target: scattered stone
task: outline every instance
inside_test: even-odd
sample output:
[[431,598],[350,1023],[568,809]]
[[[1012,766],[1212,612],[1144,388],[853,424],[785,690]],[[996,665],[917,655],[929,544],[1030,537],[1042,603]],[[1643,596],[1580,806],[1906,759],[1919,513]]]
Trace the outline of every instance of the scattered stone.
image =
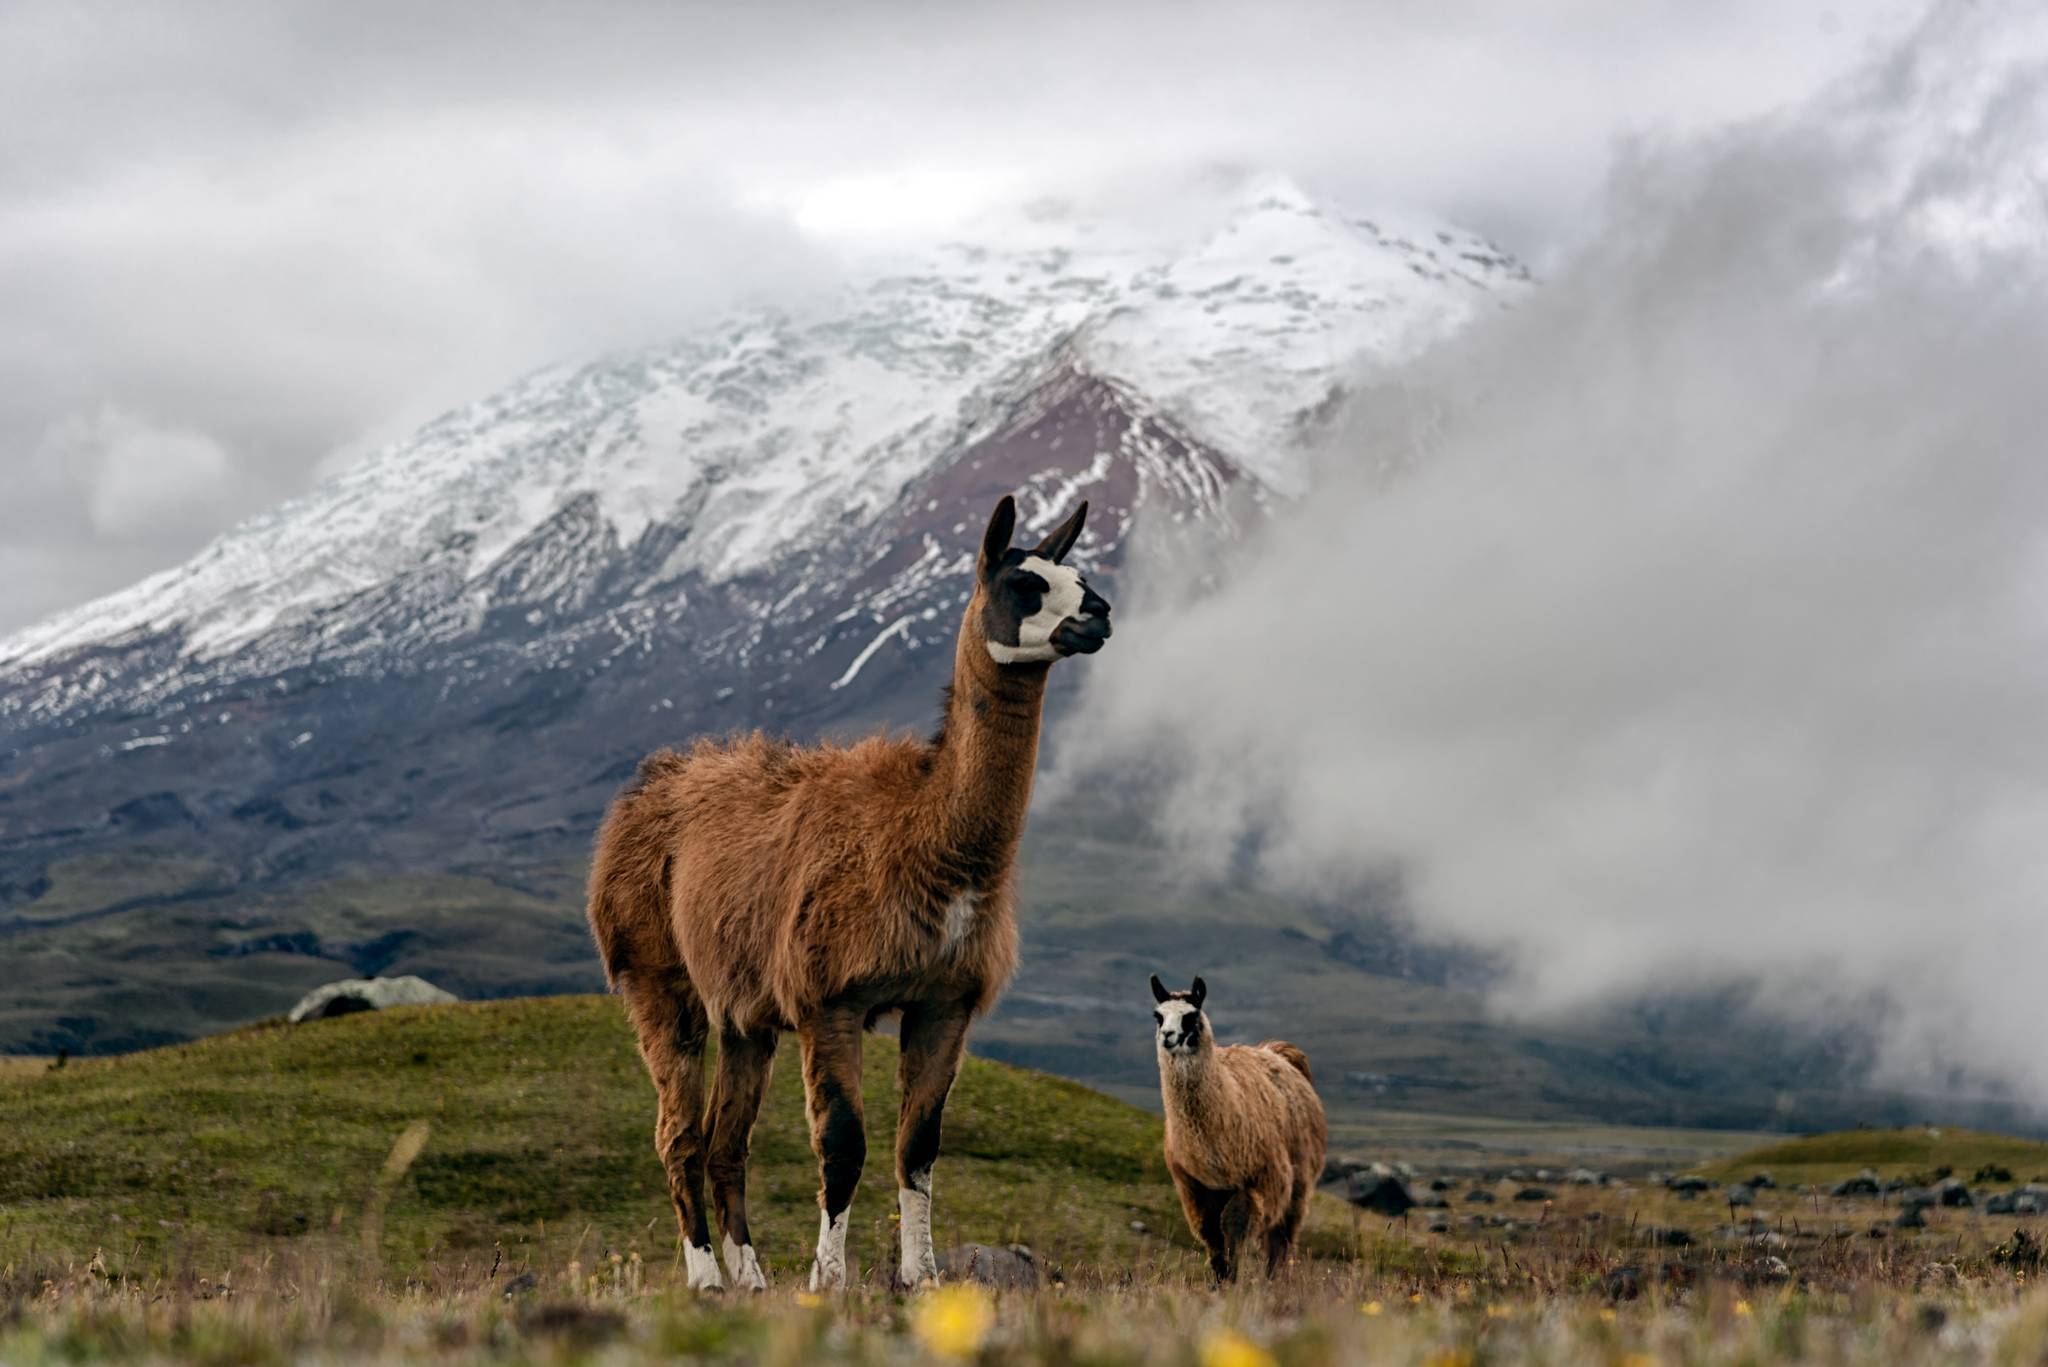
[[1766,1189],[1773,1189],[1777,1185],[1769,1172],[1757,1172],[1742,1183],[1753,1190]]
[[1404,1182],[1390,1171],[1382,1172],[1370,1169],[1351,1175],[1348,1200],[1357,1207],[1390,1217],[1400,1217],[1419,1204]]
[[1761,1283],[1777,1283],[1788,1281],[1791,1276],[1791,1268],[1782,1258],[1775,1256],[1767,1256],[1749,1270],[1749,1280]]
[[1581,1167],[1571,1170],[1567,1175],[1566,1180],[1573,1185],[1590,1186],[1604,1185],[1605,1179],[1604,1175],[1588,1168]]
[[1831,1190],[1831,1195],[1839,1197],[1877,1196],[1881,1191],[1879,1180],[1873,1170],[1865,1168],[1855,1176],[1838,1183]]
[[1899,1205],[1903,1209],[1926,1209],[1939,1204],[1936,1192],[1928,1188],[1916,1187],[1909,1187],[1897,1192]]
[[1888,1237],[1889,1232],[1884,1225],[1873,1225],[1866,1231],[1866,1237],[1875,1240],[1881,1240]]
[[1905,1209],[1893,1222],[1894,1228],[1907,1229],[1921,1229],[1927,1227],[1922,1207],[1914,1206]]
[[2040,1213],[2043,1208],[2042,1200],[2022,1189],[2011,1196],[2013,1214],[2031,1215]]
[[1697,1194],[1712,1188],[1714,1184],[1704,1177],[1687,1175],[1670,1178],[1665,1185],[1673,1192]]
[[1518,1202],[1544,1202],[1552,1200],[1554,1196],[1553,1190],[1539,1186],[1530,1186],[1518,1190],[1514,1195],[1513,1199]]
[[1149,1232],[1149,1228],[1145,1221],[1133,1219],[1129,1223],[1129,1227],[1132,1232],[1139,1234],[1144,1234]]
[[1450,1202],[1441,1194],[1434,1191],[1425,1191],[1421,1193],[1412,1193],[1417,1207],[1427,1209],[1439,1209],[1447,1207]]
[[601,1344],[623,1332],[626,1327],[626,1317],[617,1311],[592,1306],[578,1302],[554,1302],[535,1306],[519,1315],[520,1328],[531,1335],[559,1338],[570,1344],[587,1348]]
[[1687,1247],[1695,1241],[1690,1233],[1682,1228],[1647,1226],[1638,1231],[1637,1237],[1640,1242],[1657,1247]]
[[1984,1213],[1988,1215],[2013,1215],[2015,1203],[2019,1198],[2009,1193],[1998,1193],[1988,1197],[1983,1206]]
[[1464,1194],[1463,1200],[1469,1203],[1494,1203],[1497,1198],[1493,1192],[1483,1187],[1476,1187]]
[[1941,1206],[1952,1208],[1973,1206],[1975,1202],[1974,1197],[1969,1188],[1961,1179],[1950,1177],[1941,1180],[1933,1190]]
[[526,1271],[507,1280],[502,1287],[503,1298],[512,1299],[531,1292],[540,1284],[536,1274]]
[[1040,1273],[1034,1256],[1027,1246],[1020,1244],[998,1247],[977,1243],[969,1243],[938,1254],[937,1265],[942,1276],[953,1281],[972,1281],[997,1288],[1035,1290],[1040,1284]]
[[1987,1163],[1976,1170],[1970,1181],[1978,1184],[2009,1183],[2013,1181],[2013,1174],[2007,1167],[1994,1163]]
[[1755,1202],[1755,1194],[1753,1189],[1746,1185],[1737,1184],[1724,1188],[1723,1195],[1725,1202],[1732,1206],[1753,1206]]
[[458,1001],[456,996],[416,976],[344,980],[326,984],[305,995],[288,1013],[289,1021],[296,1024],[360,1012],[400,1006],[445,1004]]
[[1438,1234],[1450,1233],[1451,1225],[1450,1221],[1447,1217],[1439,1216],[1431,1219],[1427,1226],[1428,1232]]
[[1441,1176],[1430,1179],[1429,1189],[1436,1192],[1443,1192],[1451,1190],[1455,1184],[1450,1180]]
[[1627,1266],[1611,1270],[1603,1280],[1603,1289],[1608,1298],[1615,1301],[1632,1301],[1638,1298],[1641,1288],[1641,1273],[1636,1267]]

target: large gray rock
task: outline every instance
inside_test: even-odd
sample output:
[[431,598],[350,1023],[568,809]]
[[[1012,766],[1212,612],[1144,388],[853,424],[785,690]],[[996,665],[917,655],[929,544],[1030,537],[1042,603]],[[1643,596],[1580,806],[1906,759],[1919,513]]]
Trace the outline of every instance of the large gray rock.
[[1000,1288],[1032,1290],[1040,1286],[1041,1276],[1034,1256],[1029,1248],[1021,1244],[999,1247],[972,1243],[941,1252],[936,1261],[942,1277],[950,1281],[973,1281]]
[[300,1000],[289,1013],[289,1021],[296,1023],[397,1006],[443,1004],[459,1000],[456,996],[416,976],[336,981],[315,989]]

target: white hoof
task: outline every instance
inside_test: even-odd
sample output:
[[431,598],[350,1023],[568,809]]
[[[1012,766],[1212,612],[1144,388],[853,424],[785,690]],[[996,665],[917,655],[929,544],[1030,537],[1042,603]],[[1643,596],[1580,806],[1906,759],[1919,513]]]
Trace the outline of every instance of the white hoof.
[[846,1250],[846,1232],[851,1208],[832,1217],[822,1214],[816,1253],[810,1279],[810,1290],[814,1292],[843,1290],[848,1283],[850,1270]]
[[914,1186],[899,1189],[900,1245],[899,1279],[904,1288],[915,1289],[937,1286],[941,1279],[936,1263],[930,1225],[931,1203],[928,1174],[922,1184],[925,1189]]
[[722,1247],[725,1266],[734,1288],[741,1290],[760,1292],[767,1290],[767,1283],[752,1245],[738,1245],[729,1237],[725,1237]]
[[701,1247],[686,1242],[684,1248],[688,1287],[693,1290],[725,1290],[725,1283],[712,1249],[708,1244]]

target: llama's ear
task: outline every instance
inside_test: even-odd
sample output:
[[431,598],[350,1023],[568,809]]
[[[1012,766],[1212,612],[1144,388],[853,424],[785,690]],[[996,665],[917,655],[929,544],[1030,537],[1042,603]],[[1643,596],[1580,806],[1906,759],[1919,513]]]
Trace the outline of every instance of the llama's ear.
[[978,574],[984,579],[988,578],[1001,563],[1004,553],[1008,550],[1016,522],[1016,508],[1014,498],[1006,493],[995,507],[985,532],[977,568]]
[[1193,979],[1189,995],[1191,1002],[1197,1009],[1201,1008],[1206,998],[1206,985],[1202,977],[1198,976]]
[[1154,974],[1150,979],[1151,990],[1157,1003],[1163,1003],[1169,999],[1170,994],[1158,976]]
[[1084,525],[1089,505],[1084,499],[1074,513],[1039,544],[1034,553],[1050,560],[1056,564],[1062,562],[1077,540]]

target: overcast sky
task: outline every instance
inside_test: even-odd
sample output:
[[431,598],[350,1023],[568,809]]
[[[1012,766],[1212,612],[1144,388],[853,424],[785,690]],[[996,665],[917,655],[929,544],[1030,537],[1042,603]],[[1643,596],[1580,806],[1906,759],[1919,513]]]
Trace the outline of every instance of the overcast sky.
[[946,235],[987,208],[1057,193],[1088,203],[1171,202],[1176,186],[1222,173],[1278,169],[1351,206],[1418,206],[1477,228],[1542,265],[1576,230],[1621,138],[1693,131],[1804,97],[1910,18],[1913,6],[1810,1],[1384,0],[1327,4],[323,4],[13,3],[0,21],[0,489],[0,632],[176,563],[229,523],[306,487],[321,470],[536,365],[661,337],[741,295],[824,289],[849,241]]

